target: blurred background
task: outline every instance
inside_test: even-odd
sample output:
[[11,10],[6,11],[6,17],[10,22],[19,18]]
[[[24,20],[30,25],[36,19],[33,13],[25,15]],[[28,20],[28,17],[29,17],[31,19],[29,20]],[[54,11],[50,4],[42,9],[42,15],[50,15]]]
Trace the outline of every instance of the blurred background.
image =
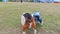
[[0,0],[0,2],[34,2],[45,3],[60,3],[60,0]]

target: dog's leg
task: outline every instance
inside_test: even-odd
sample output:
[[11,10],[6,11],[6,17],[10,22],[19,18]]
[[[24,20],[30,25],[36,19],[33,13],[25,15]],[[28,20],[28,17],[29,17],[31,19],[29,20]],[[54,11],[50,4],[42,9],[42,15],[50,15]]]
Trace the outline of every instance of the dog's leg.
[[33,18],[32,20],[32,26],[34,30],[34,34],[36,34],[37,30],[36,32],[36,24]]
[[27,29],[23,28],[23,34],[25,34],[25,30]]
[[36,34],[37,33],[36,28],[36,26],[33,27],[34,31],[34,34]]
[[25,34],[25,32],[22,33]]
[[34,34],[37,34],[35,33],[37,32],[35,28],[34,30]]
[[23,34],[25,34],[26,27],[25,29],[23,26]]
[[36,34],[37,30],[36,32],[36,26],[33,22],[32,26],[34,30],[34,34]]
[[22,27],[23,31],[23,34],[25,34],[25,32],[28,27],[28,25],[26,23],[23,27],[22,25],[23,29]]
[[23,34],[25,34],[26,27],[24,25],[22,29],[23,29]]

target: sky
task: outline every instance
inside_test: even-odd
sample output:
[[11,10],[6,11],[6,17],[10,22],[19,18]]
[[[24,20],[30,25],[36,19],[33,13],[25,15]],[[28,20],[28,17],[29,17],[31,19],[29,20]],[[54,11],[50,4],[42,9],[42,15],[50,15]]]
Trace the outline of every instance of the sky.
[[60,2],[60,0],[53,0],[56,1]]

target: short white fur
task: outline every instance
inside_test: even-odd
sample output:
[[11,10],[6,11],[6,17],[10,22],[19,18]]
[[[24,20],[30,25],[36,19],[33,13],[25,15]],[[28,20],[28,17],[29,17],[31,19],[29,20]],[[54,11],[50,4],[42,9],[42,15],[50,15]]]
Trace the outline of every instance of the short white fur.
[[22,14],[21,19],[21,24],[24,25],[25,23],[25,18]]

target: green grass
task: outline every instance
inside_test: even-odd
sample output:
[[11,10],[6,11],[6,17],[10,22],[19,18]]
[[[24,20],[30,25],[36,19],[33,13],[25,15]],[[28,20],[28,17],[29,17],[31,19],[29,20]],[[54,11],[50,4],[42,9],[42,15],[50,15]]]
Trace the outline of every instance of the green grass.
[[[20,20],[20,16],[21,16],[23,12],[27,12],[32,13],[37,10],[40,11],[42,16],[43,20],[44,23],[42,27],[48,31],[50,32],[53,31],[57,34],[60,34],[60,8],[59,10],[60,6],[60,5],[56,4],[51,3],[53,4],[48,3],[50,4],[46,3],[42,4],[43,3],[21,3],[23,4],[15,2],[13,3],[14,2],[5,3],[1,3],[0,1],[0,32],[5,31],[5,30],[10,28],[15,29],[17,29],[17,27],[20,31],[21,27]],[[9,33],[8,32],[8,34],[9,34]]]

